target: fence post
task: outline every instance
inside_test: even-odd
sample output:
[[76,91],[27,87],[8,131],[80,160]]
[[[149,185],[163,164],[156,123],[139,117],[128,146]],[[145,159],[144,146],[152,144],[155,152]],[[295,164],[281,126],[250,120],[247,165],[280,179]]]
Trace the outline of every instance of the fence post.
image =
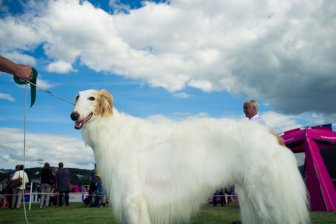
[[31,210],[31,205],[32,195],[33,181],[31,181],[30,191],[29,196],[29,210]]

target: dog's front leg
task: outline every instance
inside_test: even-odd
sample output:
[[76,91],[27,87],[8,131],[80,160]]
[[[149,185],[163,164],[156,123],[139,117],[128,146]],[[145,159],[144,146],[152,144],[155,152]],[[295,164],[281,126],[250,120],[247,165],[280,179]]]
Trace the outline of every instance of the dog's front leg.
[[149,216],[147,203],[145,199],[141,196],[139,195],[134,197],[130,196],[127,196],[124,201],[123,205],[123,209],[125,214],[126,223],[129,224],[151,224],[150,218]]

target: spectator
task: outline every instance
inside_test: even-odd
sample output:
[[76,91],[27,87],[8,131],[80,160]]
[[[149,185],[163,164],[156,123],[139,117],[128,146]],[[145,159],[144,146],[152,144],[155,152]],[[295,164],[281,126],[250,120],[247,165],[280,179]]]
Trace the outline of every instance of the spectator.
[[69,171],[67,170],[69,169],[64,168],[64,165],[61,161],[59,164],[59,168],[56,174],[56,187],[59,193],[59,200],[58,205],[61,207],[63,204],[63,198],[66,206],[69,206],[69,192],[71,176]]
[[11,194],[9,204],[9,208],[13,208],[13,210],[16,206],[17,197],[18,191],[18,186],[12,186],[10,182],[12,181],[13,177],[15,174],[15,172],[19,171],[19,165],[16,165],[14,171],[10,173],[9,182],[9,186],[10,190],[9,193]]
[[227,204],[230,204],[232,201],[232,197],[234,193],[234,185],[227,187],[224,189],[225,196],[225,200]]
[[[257,100],[251,99],[250,100],[246,100],[243,105],[243,110],[245,115],[249,120],[258,122],[260,124],[266,126],[266,122],[265,121],[258,113],[258,105],[256,101]],[[285,145],[282,139],[282,138],[275,134],[273,130],[269,129],[271,133],[275,135],[278,140],[279,144]],[[241,221],[239,220],[237,221],[232,222],[232,224],[241,224]]]
[[58,193],[56,187],[56,182],[57,182],[56,178],[56,174],[58,169],[56,167],[52,169],[53,180],[51,186],[51,193],[49,203],[50,201],[49,206],[56,205],[58,204]]
[[58,203],[58,199],[57,201],[58,195],[58,193],[56,189],[55,185],[52,185],[51,187],[50,196],[49,205],[50,207],[54,205],[57,205]]
[[32,75],[32,67],[27,65],[19,64],[17,64],[4,57],[0,55],[0,71],[11,74],[20,79],[29,80],[31,79]]
[[[267,127],[265,120],[258,114],[258,105],[256,101],[256,100],[251,99],[253,100],[248,100],[244,102],[243,109],[244,112],[246,117],[250,119],[249,120],[255,121]],[[270,128],[269,127],[269,131],[277,138],[279,144],[281,145],[285,145],[285,144],[282,138],[275,133],[275,131]]]
[[224,195],[224,189],[222,188],[218,189],[217,189],[213,196],[213,205],[216,206],[217,206],[217,201],[219,197],[221,205],[222,206],[224,206],[226,203]]
[[41,177],[41,193],[40,204],[40,208],[47,207],[49,206],[50,195],[51,191],[51,186],[53,182],[53,176],[51,168],[49,163],[45,162],[44,166],[40,173]]
[[244,112],[246,117],[250,120],[256,121],[261,124],[264,125],[266,125],[266,123],[262,117],[258,114],[258,105],[256,101],[256,100],[251,99],[253,100],[248,100],[244,102],[243,109]]
[[24,166],[19,164],[18,171],[16,171],[12,179],[13,180],[20,178],[24,178],[22,180],[22,184],[18,186],[18,195],[16,204],[16,208],[20,208],[21,204],[21,199],[23,199],[26,182],[27,184],[29,181],[27,173],[24,170]]
[[[266,122],[264,120],[258,113],[258,105],[256,101],[257,100],[251,99],[250,100],[246,100],[243,105],[243,111],[245,115],[249,120],[258,122],[260,124],[266,126]],[[241,221],[239,220],[237,221],[232,222],[232,224],[241,224]]]
[[98,173],[97,171],[96,176],[97,180],[97,184],[98,198],[96,199],[97,201],[98,199],[97,206],[101,206],[105,207],[105,206],[107,202],[106,192],[103,186],[101,177]]
[[89,189],[89,195],[87,201],[87,205],[93,206],[91,205],[93,205],[92,201],[93,203],[93,199],[94,197],[92,196],[96,195],[97,191],[97,187],[98,183],[96,173],[96,163],[94,169],[90,172],[89,177],[90,184]]

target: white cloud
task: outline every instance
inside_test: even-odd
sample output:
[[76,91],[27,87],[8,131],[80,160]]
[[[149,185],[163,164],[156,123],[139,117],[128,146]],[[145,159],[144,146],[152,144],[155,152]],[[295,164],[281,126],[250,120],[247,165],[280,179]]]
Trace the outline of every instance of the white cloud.
[[118,1],[110,1],[110,5],[118,11],[118,7],[124,8],[127,13],[111,14],[93,6],[87,1],[60,0],[38,3],[33,1],[24,15],[17,17],[6,17],[0,20],[0,40],[2,44],[0,51],[21,50],[34,50],[38,44],[42,44],[45,53],[51,60],[63,62],[50,65],[50,70],[67,72],[72,69],[72,63],[79,62],[95,70],[118,74],[133,78],[170,91],[179,91],[188,86],[208,91],[224,90],[236,94],[244,94],[267,101],[273,109],[284,113],[297,114],[305,112],[314,112],[326,114],[335,114],[336,104],[331,104],[335,96],[336,46],[336,24],[334,18],[335,1],[292,0],[278,1],[256,1],[239,0],[235,1],[173,0],[166,4],[147,2],[140,9],[129,9]]
[[70,63],[63,61],[55,61],[57,62],[53,62],[49,64],[48,63],[47,70],[47,71],[51,72],[62,73],[67,73],[71,71],[75,71],[74,70],[71,63]]
[[273,111],[269,111],[261,114],[265,120],[268,126],[273,129],[276,133],[282,133],[286,131],[288,131],[295,128],[302,128],[315,126],[327,124],[332,124],[333,128],[334,127],[336,126],[335,120],[336,116],[335,115],[329,116],[323,116],[322,114],[310,113],[304,113],[297,115],[289,115],[278,113]]
[[[29,167],[41,166],[39,165],[41,158],[44,162],[48,162],[53,166],[57,166],[58,162],[62,161],[68,167],[74,167],[89,168],[93,167],[94,159],[92,150],[84,145],[82,140],[70,137],[39,133],[40,134],[27,133],[26,140],[27,138],[26,147],[26,166]],[[0,142],[1,167],[13,167],[17,164],[23,162],[24,158],[23,153],[24,153],[23,146],[23,134],[22,130],[9,128],[4,128],[0,127],[0,139],[4,140]]]
[[[54,84],[50,83],[47,81],[42,79],[41,76],[38,75],[37,79],[36,84],[38,87],[36,88],[47,89],[48,89],[58,84]],[[19,85],[16,87],[24,89],[26,87],[23,85]]]
[[0,99],[9,100],[7,101],[13,102],[16,100],[9,94],[4,93],[0,93]]
[[37,87],[38,85],[40,88],[47,89],[52,87],[55,86],[47,81],[43,80],[40,78],[38,78],[36,83]]
[[176,96],[174,97],[181,98],[189,98],[191,95],[184,92],[179,92],[172,95]]
[[36,65],[36,59],[31,56],[24,54],[23,54],[19,52],[0,52],[3,56],[17,63],[18,64],[27,64],[32,66]]
[[294,128],[298,128],[299,126],[296,122],[292,117],[281,114],[275,112],[269,111],[271,112],[266,112],[262,114],[263,117],[268,126],[273,129],[276,133],[282,133],[282,132],[290,130]]
[[121,3],[120,0],[109,0],[109,5],[115,14],[120,13],[128,12],[130,10],[130,6],[126,4]]
[[[18,18],[14,17],[8,17],[0,19],[0,27],[1,31],[0,33],[1,51],[3,52],[10,51],[14,49],[26,50],[30,50],[36,47],[41,41],[41,40],[35,31],[34,24],[30,23],[33,15],[28,14]],[[22,21],[26,19],[26,22]]]

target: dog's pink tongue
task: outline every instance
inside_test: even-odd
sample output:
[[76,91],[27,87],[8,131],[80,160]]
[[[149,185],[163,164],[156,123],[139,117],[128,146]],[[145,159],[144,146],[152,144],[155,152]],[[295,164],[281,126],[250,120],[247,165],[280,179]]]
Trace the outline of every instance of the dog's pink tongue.
[[82,121],[76,121],[75,124],[75,129],[81,129],[83,127],[84,123],[83,119]]

